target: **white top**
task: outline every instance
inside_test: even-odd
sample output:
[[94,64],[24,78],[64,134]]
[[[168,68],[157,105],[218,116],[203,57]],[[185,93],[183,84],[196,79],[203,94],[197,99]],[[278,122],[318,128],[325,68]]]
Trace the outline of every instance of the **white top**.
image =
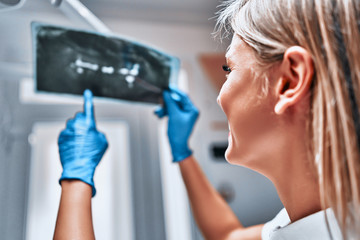
[[[330,232],[329,232],[325,218],[325,211],[320,211],[299,220],[295,222],[291,223],[290,219],[284,207],[277,215],[274,219],[265,224],[262,231],[262,240],[289,240],[287,239],[295,240],[343,240],[341,232],[335,217],[331,209],[326,209],[326,216],[328,220]],[[348,239],[356,239],[351,237]]]

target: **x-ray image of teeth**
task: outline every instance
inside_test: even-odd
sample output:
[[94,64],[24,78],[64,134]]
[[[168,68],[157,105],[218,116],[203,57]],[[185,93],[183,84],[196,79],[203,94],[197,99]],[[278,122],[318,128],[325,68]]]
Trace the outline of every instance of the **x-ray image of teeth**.
[[105,97],[151,103],[160,103],[163,90],[176,83],[180,61],[174,57],[142,44],[116,36],[109,36],[97,33],[77,30],[37,23],[32,23],[35,66],[36,90],[40,91],[81,95],[86,88],[92,90],[95,96]]

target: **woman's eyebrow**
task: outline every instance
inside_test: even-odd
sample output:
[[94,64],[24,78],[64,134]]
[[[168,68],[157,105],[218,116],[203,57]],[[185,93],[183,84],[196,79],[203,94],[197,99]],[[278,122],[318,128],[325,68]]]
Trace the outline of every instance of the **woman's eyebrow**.
[[228,59],[230,56],[230,51],[231,45],[229,45],[226,50],[225,54],[225,58]]

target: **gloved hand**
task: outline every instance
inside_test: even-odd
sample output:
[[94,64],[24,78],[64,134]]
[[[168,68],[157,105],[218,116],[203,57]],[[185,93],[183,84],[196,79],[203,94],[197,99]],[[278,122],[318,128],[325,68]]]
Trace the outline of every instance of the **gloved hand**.
[[179,162],[185,159],[190,156],[192,152],[188,146],[188,140],[191,134],[193,128],[198,117],[199,113],[198,109],[195,107],[186,94],[175,88],[170,88],[170,90],[165,90],[163,93],[164,102],[164,106],[156,110],[155,113],[159,118],[161,118],[167,115],[169,116],[168,125],[168,136],[172,152],[173,162]]
[[92,186],[92,197],[97,193],[94,185],[93,176],[96,168],[107,148],[108,144],[105,135],[97,131],[94,116],[92,97],[92,92],[89,90],[84,90],[84,112],[77,113],[73,119],[68,120],[66,128],[59,134],[58,142],[60,158],[63,169],[62,175],[59,181],[60,185],[62,180],[69,179],[78,179]]

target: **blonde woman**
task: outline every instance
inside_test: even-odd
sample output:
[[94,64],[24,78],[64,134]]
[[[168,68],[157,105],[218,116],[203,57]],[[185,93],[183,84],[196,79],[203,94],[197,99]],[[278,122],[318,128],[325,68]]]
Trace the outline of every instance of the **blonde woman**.
[[[229,125],[229,144],[226,154],[226,160],[232,164],[246,166],[268,177],[274,184],[285,207],[273,220],[265,224],[244,228],[226,203],[207,180],[193,156],[187,142],[199,113],[186,95],[174,88],[164,92],[165,106],[156,112],[159,117],[169,116],[168,134],[174,162],[178,163],[187,189],[195,219],[205,239],[272,239],[322,239],[360,239],[360,161],[359,156],[360,134],[359,104],[360,64],[360,0],[233,0],[224,3],[225,8],[219,13],[218,28],[233,33],[232,42],[226,54],[227,66],[222,67],[229,73],[217,101],[227,116]],[[75,175],[63,180],[63,191],[55,235],[55,239],[67,239],[84,236],[93,236],[90,210],[92,185],[78,177]],[[78,146],[71,132],[66,138],[59,138],[59,146]],[[65,159],[64,171],[78,160],[70,156]],[[90,164],[89,176],[90,180],[97,164]],[[96,163],[104,150],[99,147]],[[86,194],[78,194],[77,188],[85,190]],[[76,152],[92,151],[79,147]],[[78,201],[68,201],[75,196]],[[98,148],[96,143],[91,148]],[[87,136],[87,131],[81,134]]]
[[203,174],[187,146],[187,138],[195,122],[197,112],[184,94],[183,104],[164,93],[165,107],[163,111],[169,114],[169,139],[175,161],[179,163],[196,221],[206,239],[360,239],[360,160],[359,156],[360,136],[360,118],[359,113],[360,93],[360,0],[232,0],[224,3],[225,8],[219,13],[218,32],[225,28],[226,33],[233,32],[232,42],[226,54],[227,64],[223,69],[228,72],[227,80],[220,91],[218,102],[229,120],[229,143],[226,153],[226,160],[232,164],[248,167],[268,177],[274,184],[285,207],[270,223],[248,228],[244,228],[228,206],[209,183]]

